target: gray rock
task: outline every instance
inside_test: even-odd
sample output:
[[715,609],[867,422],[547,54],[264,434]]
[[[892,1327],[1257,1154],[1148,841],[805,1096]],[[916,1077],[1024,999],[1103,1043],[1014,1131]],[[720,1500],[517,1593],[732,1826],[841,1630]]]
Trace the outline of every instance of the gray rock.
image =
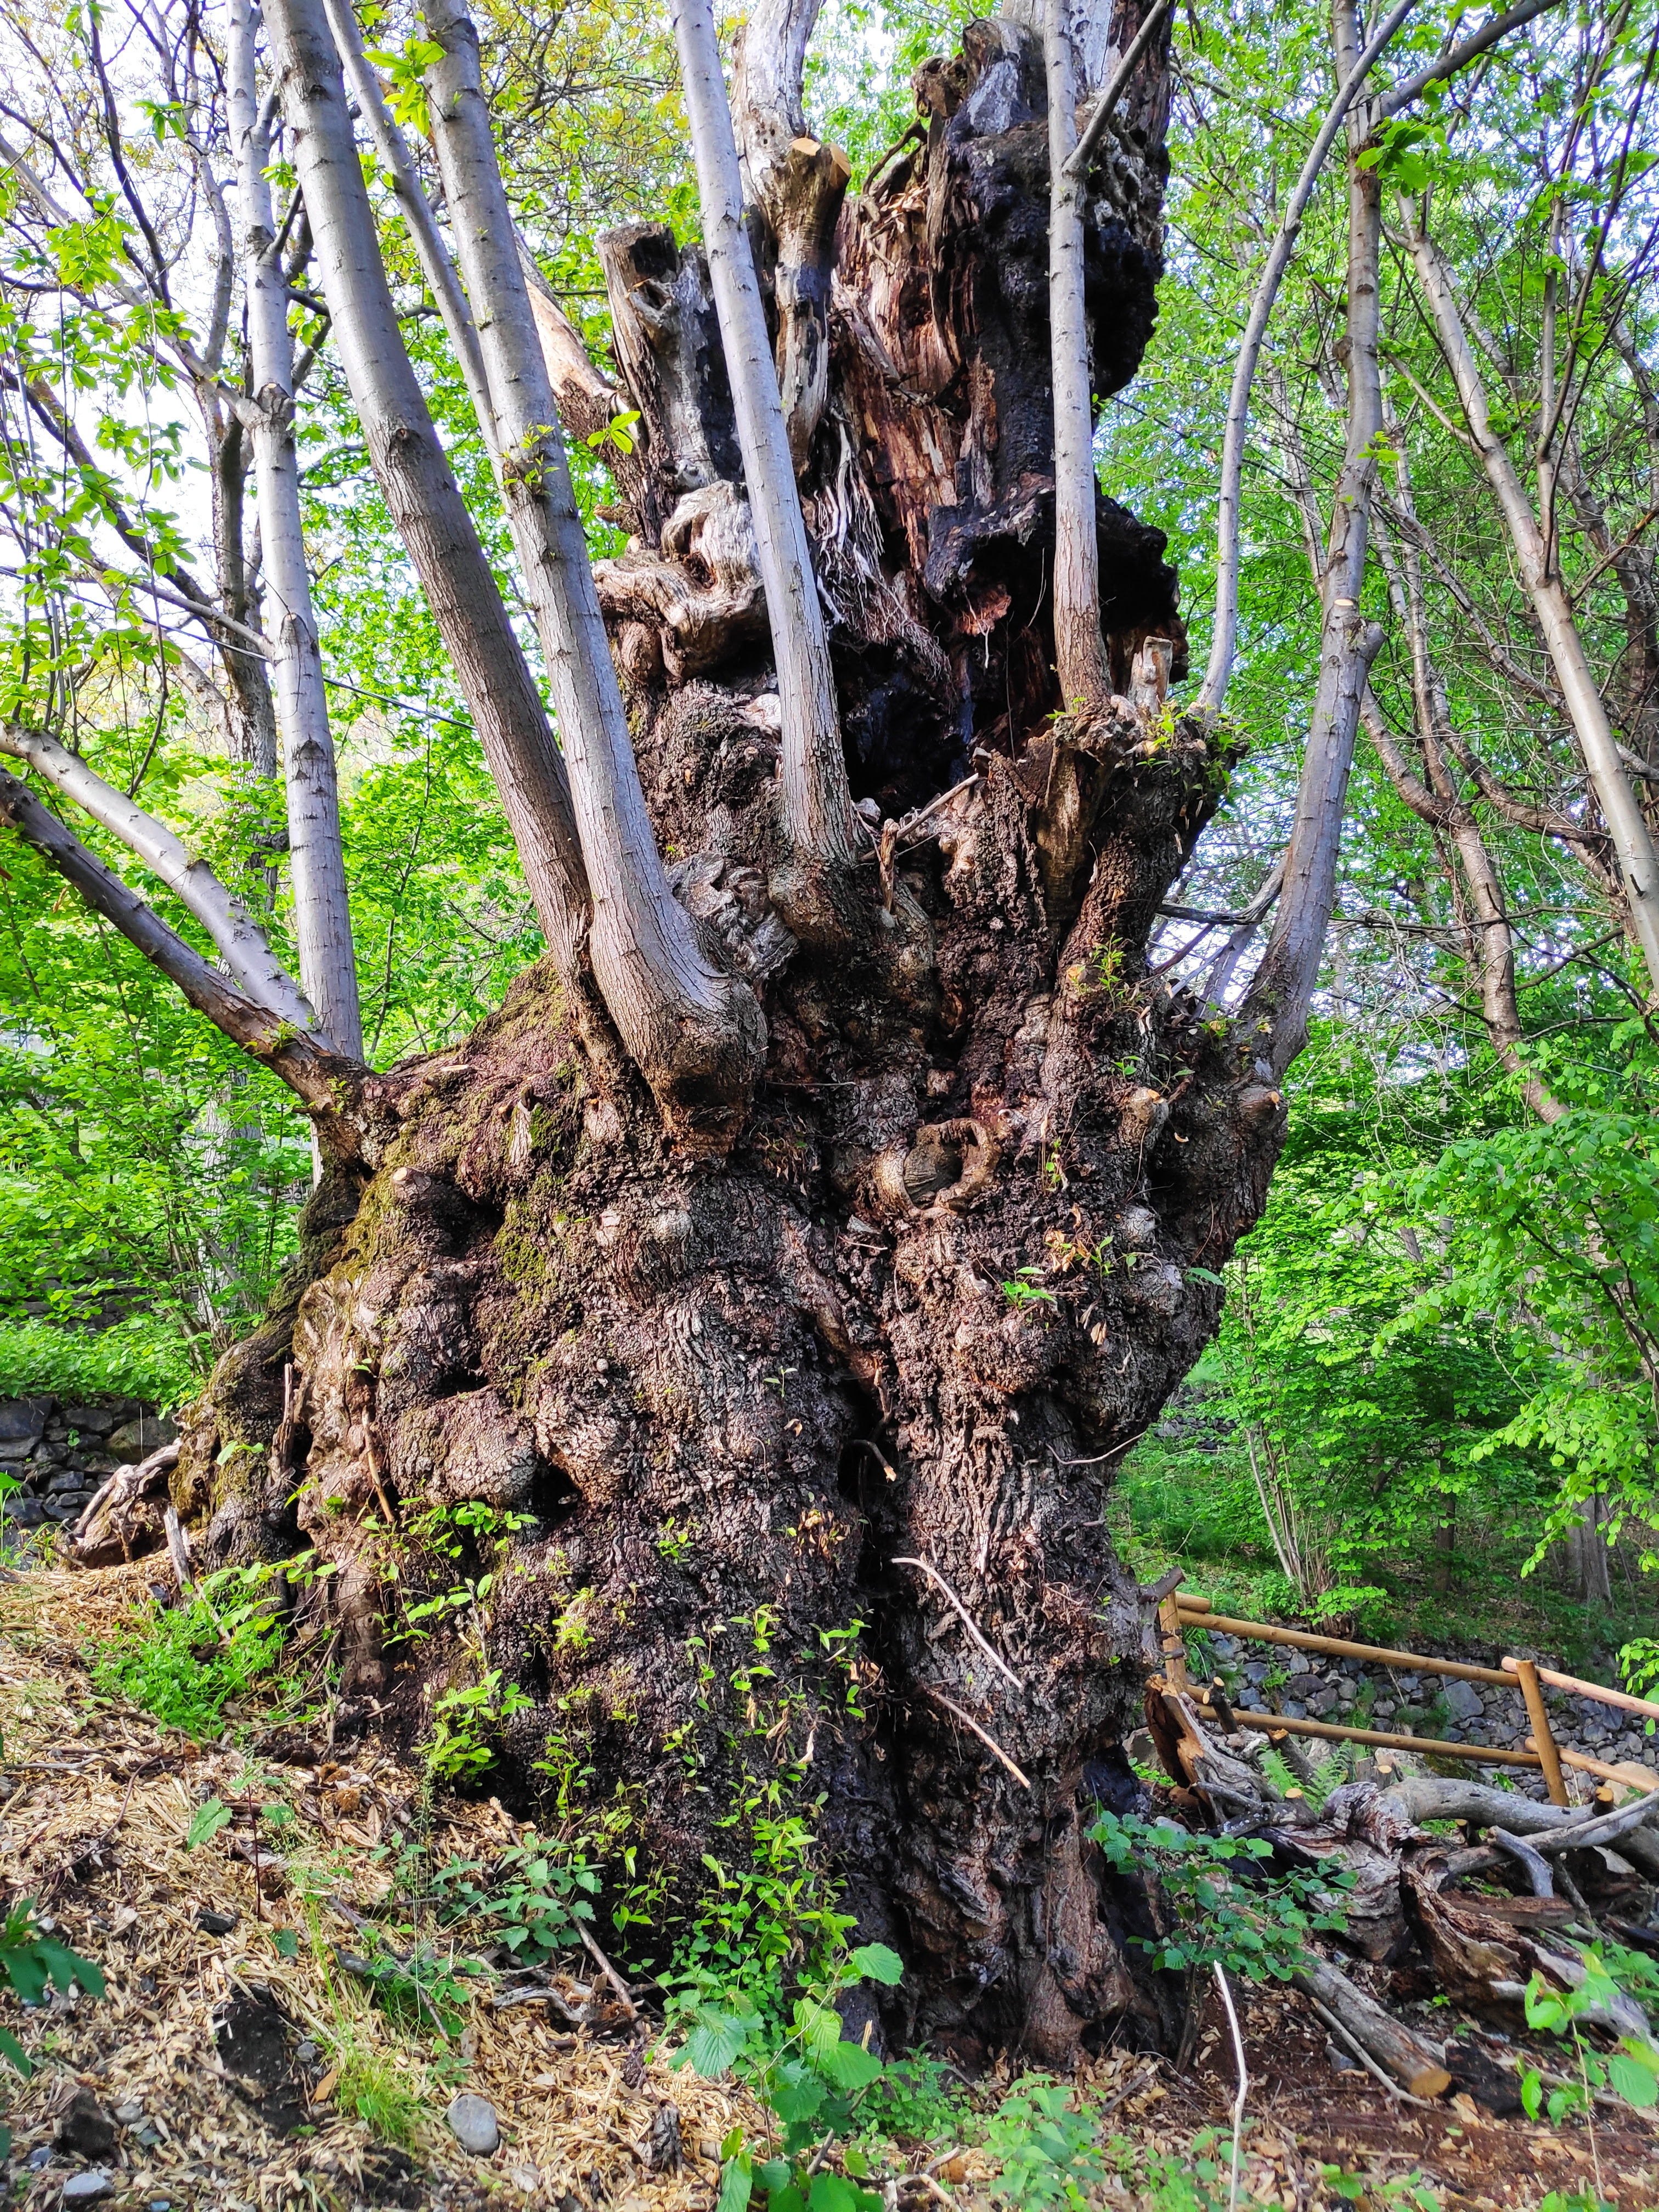
[[103,1437],[118,1425],[118,1415],[112,1408],[75,1405],[61,1408],[58,1418],[65,1431],[76,1432],[83,1438],[91,1436]]
[[46,1518],[60,1522],[67,1522],[79,1518],[82,1507],[79,1498],[50,1497],[43,1502],[43,1510]]
[[51,1494],[62,1495],[80,1491],[85,1486],[82,1474],[77,1471],[70,1470],[52,1474],[46,1486]]
[[0,1501],[0,1514],[6,1521],[21,1528],[33,1528],[40,1526],[47,1518],[46,1503],[37,1498],[23,1495],[13,1495]]
[[144,2116],[144,2107],[141,2102],[130,2100],[116,2106],[113,2116],[124,2126],[131,2127],[141,2122]]
[[167,1419],[146,1414],[118,1428],[106,1438],[106,1451],[135,1463],[177,1437],[176,1425]]
[[1286,1699],[1281,1708],[1282,1713],[1287,1717],[1298,1719],[1306,1717],[1306,1707],[1297,1700]]
[[1306,1653],[1291,1648],[1285,1655],[1285,1663],[1291,1677],[1314,1672],[1313,1663]]
[[29,1398],[0,1402],[0,1460],[19,1461],[27,1457],[40,1442],[52,1401],[50,1398]]
[[1484,1714],[1484,1702],[1473,1683],[1454,1678],[1444,1685],[1443,1699],[1447,1711],[1459,1723],[1467,1722]]
[[447,2109],[446,2120],[460,2147],[477,2156],[489,2156],[499,2145],[500,2136],[495,2110],[488,2100],[472,2094],[465,2093],[456,2096]]
[[93,2202],[112,2194],[112,2180],[109,2171],[94,2166],[72,2175],[64,2183],[61,2199],[66,2203],[84,2203]]

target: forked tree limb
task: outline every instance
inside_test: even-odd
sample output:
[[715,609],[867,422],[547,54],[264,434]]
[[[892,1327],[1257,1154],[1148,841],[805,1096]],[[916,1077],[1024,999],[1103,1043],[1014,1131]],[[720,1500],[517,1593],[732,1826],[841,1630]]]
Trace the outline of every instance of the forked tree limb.
[[1522,0],[1522,3],[1498,14],[1431,64],[1389,90],[1377,102],[1377,118],[1382,122],[1392,118],[1432,86],[1452,76],[1497,45],[1505,35],[1560,3],[1563,0]]
[[331,1050],[335,1045],[301,989],[278,962],[263,930],[202,857],[193,854],[168,827],[101,778],[83,761],[44,734],[16,723],[0,728],[0,751],[25,763],[130,849],[166,885],[210,935],[239,990],[278,1020],[310,1033]]
[[1105,713],[1113,689],[1101,625],[1091,368],[1085,291],[1085,173],[1073,171],[1072,157],[1076,143],[1077,75],[1067,0],[1046,0],[1044,26],[1050,173],[1049,289],[1055,491],[1055,538],[1053,598],[1055,662],[1065,709],[1093,718]]
[[623,1039],[678,1136],[689,1142],[718,1147],[742,1124],[764,1045],[765,1026],[749,985],[716,970],[701,949],[690,916],[672,894],[650,822],[591,567],[529,289],[526,283],[483,92],[477,32],[460,0],[426,0],[426,22],[442,53],[427,73],[435,143],[465,280],[479,322],[482,358],[501,445],[503,495],[527,596],[535,614],[570,773],[574,811],[593,905],[589,950],[595,977]]
[[1293,189],[1253,297],[1230,392],[1225,425],[1218,515],[1217,600],[1211,652],[1197,705],[1201,712],[1218,714],[1224,703],[1236,654],[1238,611],[1242,476],[1251,390],[1267,328],[1319,175],[1364,82],[1416,1],[1397,1],[1351,70],[1345,74]]
[[1659,995],[1659,859],[1647,820],[1629,785],[1601,693],[1589,663],[1565,583],[1509,448],[1491,423],[1489,404],[1466,319],[1443,258],[1428,236],[1419,209],[1401,201],[1413,266],[1474,446],[1495,496],[1527,594],[1547,647],[1598,805],[1616,857],[1632,931],[1646,966],[1651,992]]
[[228,49],[230,131],[240,172],[246,330],[252,395],[244,419],[254,452],[263,567],[268,599],[264,625],[273,641],[270,671],[283,758],[294,927],[302,984],[322,1027],[341,1052],[361,1058],[362,1034],[351,915],[344,866],[335,757],[301,510],[297,453],[293,428],[295,380],[288,294],[275,226],[268,173],[271,155],[270,121],[258,100],[254,52],[256,16],[252,0],[230,0]]
[[[337,1054],[313,1031],[296,1025],[240,991],[14,777],[0,770],[0,818],[45,858],[80,895],[87,905],[125,938],[231,1041],[268,1066],[292,1088],[315,1119],[325,1146],[367,1073],[360,1062]],[[337,1150],[355,1151],[356,1146],[335,1139]]]
[[560,964],[571,966],[586,922],[587,890],[566,771],[532,676],[470,514],[454,481],[402,337],[380,248],[323,0],[266,0],[274,72],[289,125],[295,162],[337,349],[378,482],[421,581],[465,696],[505,811],[542,927]]
[[814,878],[852,879],[857,860],[850,797],[824,622],[806,537],[764,313],[744,218],[739,165],[709,0],[671,0],[703,220],[703,232],[766,598],[781,709],[783,817],[798,880],[774,887],[785,917],[798,935],[827,940],[847,933],[847,918],[830,888]]
[[477,329],[460,280],[418,174],[409,146],[384,97],[379,77],[367,54],[353,0],[324,0],[329,27],[342,62],[346,82],[368,127],[400,206],[425,279],[443,321],[486,443],[494,457],[498,447]]

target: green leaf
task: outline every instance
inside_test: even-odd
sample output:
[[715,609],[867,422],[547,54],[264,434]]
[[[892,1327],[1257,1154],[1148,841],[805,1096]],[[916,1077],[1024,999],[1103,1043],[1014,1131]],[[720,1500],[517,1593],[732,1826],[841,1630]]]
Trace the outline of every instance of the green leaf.
[[295,1930],[284,1927],[275,1931],[273,1941],[278,1954],[285,1960],[291,1960],[297,1959],[300,1950],[300,1939]]
[[0,2052],[25,2079],[33,2074],[33,2063],[19,2041],[9,2031],[0,2029]]
[[1647,2109],[1659,2102],[1659,2080],[1650,2067],[1621,2051],[1612,2056],[1607,2062],[1607,2078],[1612,2087],[1630,2105],[1638,2109]]
[[850,1968],[859,1977],[889,1987],[899,1985],[903,1975],[903,1961],[897,1953],[880,1942],[860,1947],[852,1952],[848,1963]]
[[841,2176],[828,2172],[821,2172],[814,2178],[807,2202],[808,2212],[858,2212],[861,2193]]
[[751,2200],[753,2183],[749,2160],[745,2155],[727,2160],[723,2167],[720,2185],[714,2212],[744,2212]]
[[231,1811],[216,1796],[209,1798],[198,1808],[190,1823],[185,1840],[187,1849],[193,1850],[210,1839],[234,1819]]
[[687,2063],[704,2079],[715,2080],[726,2073],[744,2047],[754,2026],[753,2018],[708,2010],[699,2013],[687,2039],[679,2063]]
[[831,2050],[819,2056],[817,2062],[824,2075],[842,2090],[851,2094],[866,2087],[884,2072],[883,2060],[855,2042],[844,2039]]
[[105,1995],[106,1983],[100,1970],[57,1939],[43,1936],[39,1938],[35,1948],[56,1986],[66,1994],[76,1980],[88,1995],[96,1997]]
[[824,2101],[825,2091],[823,2081],[803,2069],[797,2077],[784,2081],[775,2085],[770,2102],[776,2115],[787,2125],[793,2125],[811,2118],[818,2112]]

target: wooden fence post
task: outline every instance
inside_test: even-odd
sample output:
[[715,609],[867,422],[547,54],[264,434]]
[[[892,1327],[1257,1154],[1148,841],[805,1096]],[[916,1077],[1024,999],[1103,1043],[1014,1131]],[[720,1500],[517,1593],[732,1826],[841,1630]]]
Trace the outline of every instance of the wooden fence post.
[[1506,1662],[1516,1674],[1532,1727],[1534,1741],[1552,1804],[1565,1806],[1571,1802],[1534,1662],[1515,1659]]
[[1178,1604],[1173,1595],[1159,1601],[1158,1618],[1163,1632],[1162,1647],[1164,1662],[1164,1676],[1172,1690],[1185,1691],[1188,1686],[1184,1637]]

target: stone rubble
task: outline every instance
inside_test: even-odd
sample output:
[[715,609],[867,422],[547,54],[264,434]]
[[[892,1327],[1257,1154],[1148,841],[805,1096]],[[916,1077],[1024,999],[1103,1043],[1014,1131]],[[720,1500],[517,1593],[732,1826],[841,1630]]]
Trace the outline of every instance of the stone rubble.
[[7,1540],[16,1531],[77,1522],[104,1481],[121,1466],[137,1462],[177,1434],[173,1424],[137,1400],[113,1395],[81,1401],[44,1395],[0,1401],[0,1475],[21,1485],[0,1498],[0,1517]]

